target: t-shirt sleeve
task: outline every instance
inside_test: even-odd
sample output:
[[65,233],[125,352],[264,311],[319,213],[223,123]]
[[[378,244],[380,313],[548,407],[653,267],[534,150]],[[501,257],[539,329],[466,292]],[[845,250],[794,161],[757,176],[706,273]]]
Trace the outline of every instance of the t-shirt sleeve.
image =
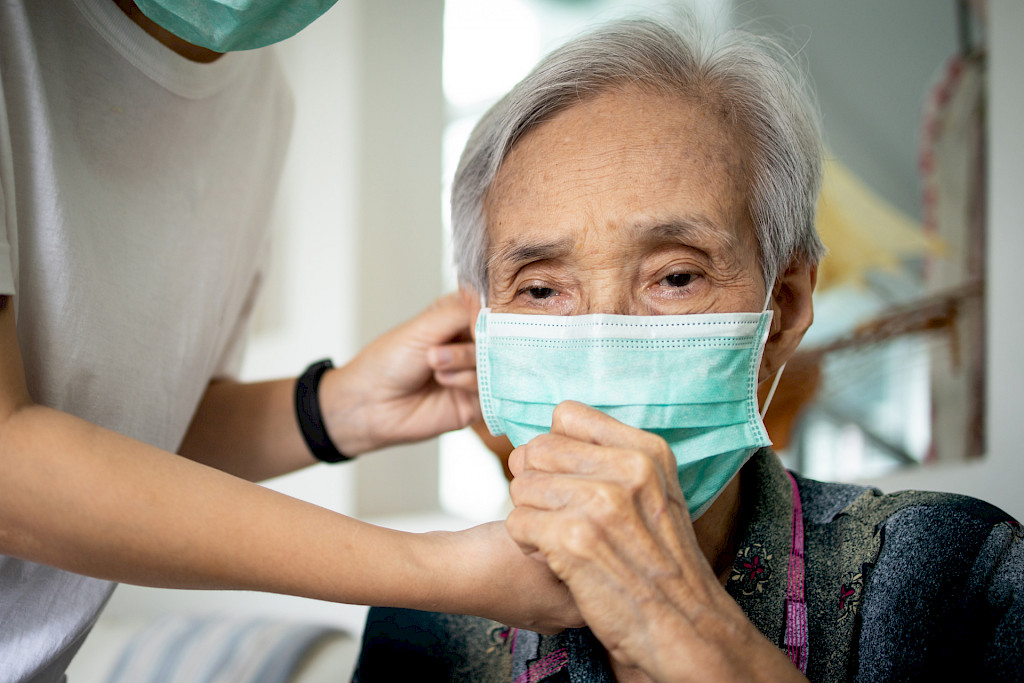
[[229,337],[223,349],[213,374],[214,379],[239,379],[251,330],[253,318],[269,265],[270,238],[264,241],[258,260],[258,266],[247,291],[245,300],[238,318],[233,326]]
[[225,379],[238,380],[240,375],[250,331],[252,316],[261,283],[261,276],[256,276],[250,288],[243,311],[233,327],[213,374],[214,379]]

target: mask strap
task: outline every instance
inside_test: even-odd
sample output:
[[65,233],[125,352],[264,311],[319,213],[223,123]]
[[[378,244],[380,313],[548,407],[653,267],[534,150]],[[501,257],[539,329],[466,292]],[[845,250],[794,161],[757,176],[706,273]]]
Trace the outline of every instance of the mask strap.
[[762,420],[763,420],[768,410],[770,404],[773,398],[786,365],[784,363],[779,369],[776,374],[762,408],[761,407],[760,416]]
[[767,289],[766,294],[765,301],[762,308],[762,312],[769,310],[769,305],[774,287],[775,282],[774,279],[772,283]]
[[[782,374],[785,368],[784,363],[777,372],[774,378],[768,394],[761,409],[760,414],[762,421],[766,414],[781,379]],[[767,289],[765,301],[762,311],[768,311],[774,286],[774,279],[772,283]]]

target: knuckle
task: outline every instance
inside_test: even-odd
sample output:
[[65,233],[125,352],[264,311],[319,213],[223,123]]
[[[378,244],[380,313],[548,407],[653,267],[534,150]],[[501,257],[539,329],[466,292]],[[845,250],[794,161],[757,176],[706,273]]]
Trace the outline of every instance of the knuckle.
[[578,558],[586,558],[592,554],[599,541],[600,536],[594,525],[588,520],[584,518],[575,518],[564,522],[562,530],[562,546],[569,555]]
[[[512,454],[516,456],[516,468],[512,470],[515,474],[519,475],[530,470],[536,470],[543,461],[545,454],[549,447],[549,435],[545,434],[536,437],[528,442],[516,448]],[[513,462],[510,458],[510,467]]]
[[626,488],[632,493],[636,493],[643,489],[651,482],[657,479],[657,466],[654,460],[644,452],[634,451],[629,456],[622,459],[621,466],[623,470],[623,482]]
[[589,514],[598,525],[605,528],[611,527],[621,519],[628,503],[625,494],[620,486],[610,483],[601,483],[595,485],[591,490],[589,505]]
[[581,417],[585,414],[588,408],[581,403],[571,400],[567,400],[555,406],[552,415],[552,425],[558,425],[562,428],[570,428]]
[[571,415],[578,404],[572,400],[567,400],[556,405],[553,411],[553,416],[562,417],[567,415]]
[[675,456],[673,452],[665,439],[655,434],[650,433],[646,433],[648,441],[645,449],[655,460],[655,462],[667,471],[674,470],[676,466]]

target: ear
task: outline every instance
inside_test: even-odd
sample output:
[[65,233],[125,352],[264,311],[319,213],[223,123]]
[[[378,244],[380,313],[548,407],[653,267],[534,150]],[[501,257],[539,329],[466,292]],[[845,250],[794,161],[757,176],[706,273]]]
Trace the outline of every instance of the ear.
[[774,376],[780,367],[791,357],[813,320],[813,307],[812,296],[817,276],[817,267],[803,262],[792,262],[777,279],[773,292],[771,305],[774,312],[771,328],[762,359],[758,380],[762,382]]
[[482,307],[480,295],[475,289],[466,284],[461,283],[459,287],[459,291],[462,298],[463,304],[469,316],[471,333],[475,340],[475,322]]

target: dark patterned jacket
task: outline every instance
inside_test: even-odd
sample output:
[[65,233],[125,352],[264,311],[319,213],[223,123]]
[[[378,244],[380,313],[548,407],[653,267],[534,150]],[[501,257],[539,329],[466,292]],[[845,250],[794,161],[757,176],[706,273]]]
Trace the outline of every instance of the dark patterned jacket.
[[[871,488],[823,483],[797,477],[803,509],[809,649],[807,676],[813,681],[929,681],[954,679],[1024,681],[1024,533],[1019,523],[992,505],[959,495],[911,491],[885,495]],[[541,636],[478,618],[375,607],[370,612],[355,680],[364,683],[384,681],[562,682],[581,683],[613,681],[606,653],[588,629],[570,630],[556,636]],[[787,574],[792,538],[792,486],[776,455],[766,448],[753,456],[741,475],[746,519],[740,519],[738,553],[726,588],[761,632],[784,650]]]

